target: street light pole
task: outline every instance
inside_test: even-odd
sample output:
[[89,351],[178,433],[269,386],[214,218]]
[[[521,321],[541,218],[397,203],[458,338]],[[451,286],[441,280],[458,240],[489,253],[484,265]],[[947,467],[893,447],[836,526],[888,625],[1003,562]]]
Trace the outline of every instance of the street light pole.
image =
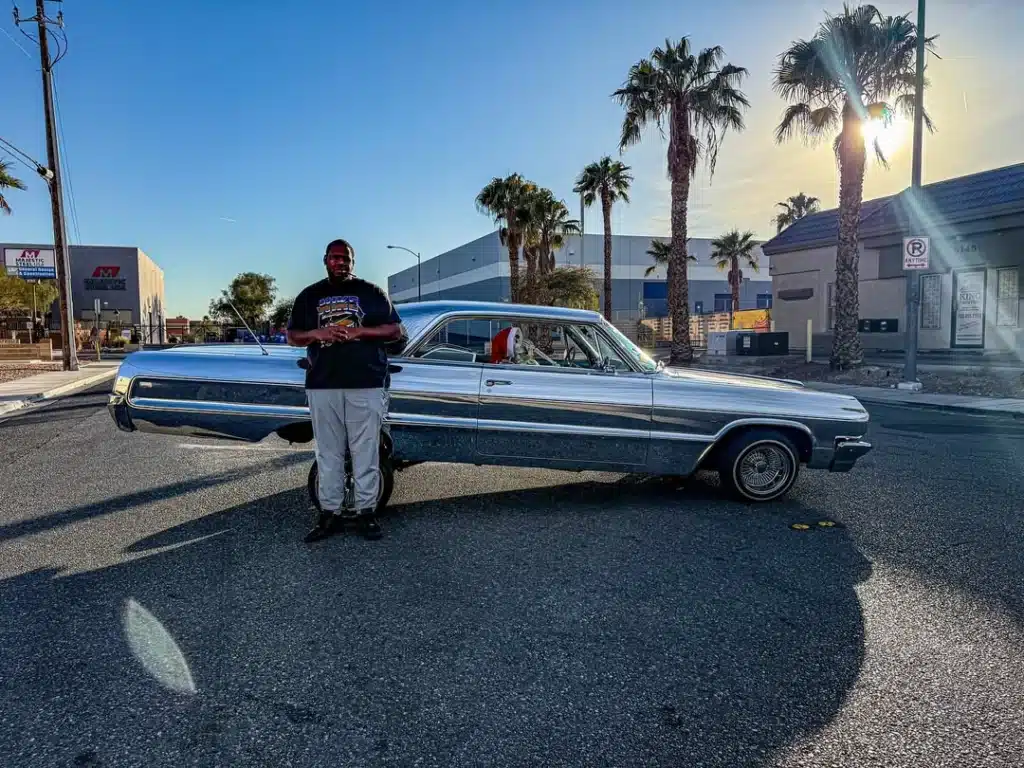
[[411,254],[417,258],[417,277],[418,301],[422,301],[421,261],[421,257],[420,254],[402,246],[387,245],[387,249],[397,249],[405,251]]
[[[916,202],[910,220],[915,228],[921,227],[920,218],[915,212],[919,210],[922,169],[923,116],[923,104],[925,57],[925,12],[926,0],[918,0],[915,98],[912,164],[911,198]],[[918,311],[920,279],[917,270],[906,270],[907,306],[907,354],[904,372],[904,379],[909,382],[917,382]]]

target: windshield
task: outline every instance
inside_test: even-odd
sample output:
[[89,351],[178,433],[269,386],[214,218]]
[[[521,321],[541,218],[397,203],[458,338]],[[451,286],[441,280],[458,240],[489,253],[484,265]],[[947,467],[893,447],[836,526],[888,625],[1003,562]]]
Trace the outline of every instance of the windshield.
[[602,326],[605,331],[616,340],[628,357],[639,366],[645,372],[654,372],[659,370],[659,364],[642,349],[639,347],[607,320],[602,320]]

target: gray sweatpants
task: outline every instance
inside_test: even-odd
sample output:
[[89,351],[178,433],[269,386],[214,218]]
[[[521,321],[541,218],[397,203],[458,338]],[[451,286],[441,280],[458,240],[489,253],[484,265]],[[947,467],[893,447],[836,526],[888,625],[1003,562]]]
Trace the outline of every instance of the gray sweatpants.
[[316,447],[316,458],[318,466],[319,499],[322,510],[336,512],[341,510],[345,491],[345,451],[347,445],[352,457],[356,510],[370,510],[376,507],[379,491],[379,449],[381,428],[387,409],[387,392],[383,389],[306,389]]

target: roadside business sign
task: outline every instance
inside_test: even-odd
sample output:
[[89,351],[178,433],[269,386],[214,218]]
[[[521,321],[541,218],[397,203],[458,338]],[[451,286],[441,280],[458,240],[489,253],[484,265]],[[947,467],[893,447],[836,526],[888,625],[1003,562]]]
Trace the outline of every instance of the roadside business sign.
[[7,275],[24,279],[56,279],[55,258],[54,249],[37,249],[5,248],[4,253],[4,262]]
[[924,237],[916,236],[903,238],[903,268],[906,270],[916,269],[917,270],[925,270],[929,269],[930,256],[930,237]]

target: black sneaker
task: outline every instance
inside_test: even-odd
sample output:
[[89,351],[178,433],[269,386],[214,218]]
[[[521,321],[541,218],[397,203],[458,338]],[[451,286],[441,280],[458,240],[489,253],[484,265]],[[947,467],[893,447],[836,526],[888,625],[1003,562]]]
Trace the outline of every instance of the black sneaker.
[[357,523],[359,531],[364,538],[371,540],[381,539],[382,533],[382,529],[375,517],[373,510],[366,510],[359,514]]
[[332,512],[326,511],[321,511],[317,523],[306,535],[304,539],[305,543],[312,543],[326,538],[333,534],[337,528],[338,516]]

